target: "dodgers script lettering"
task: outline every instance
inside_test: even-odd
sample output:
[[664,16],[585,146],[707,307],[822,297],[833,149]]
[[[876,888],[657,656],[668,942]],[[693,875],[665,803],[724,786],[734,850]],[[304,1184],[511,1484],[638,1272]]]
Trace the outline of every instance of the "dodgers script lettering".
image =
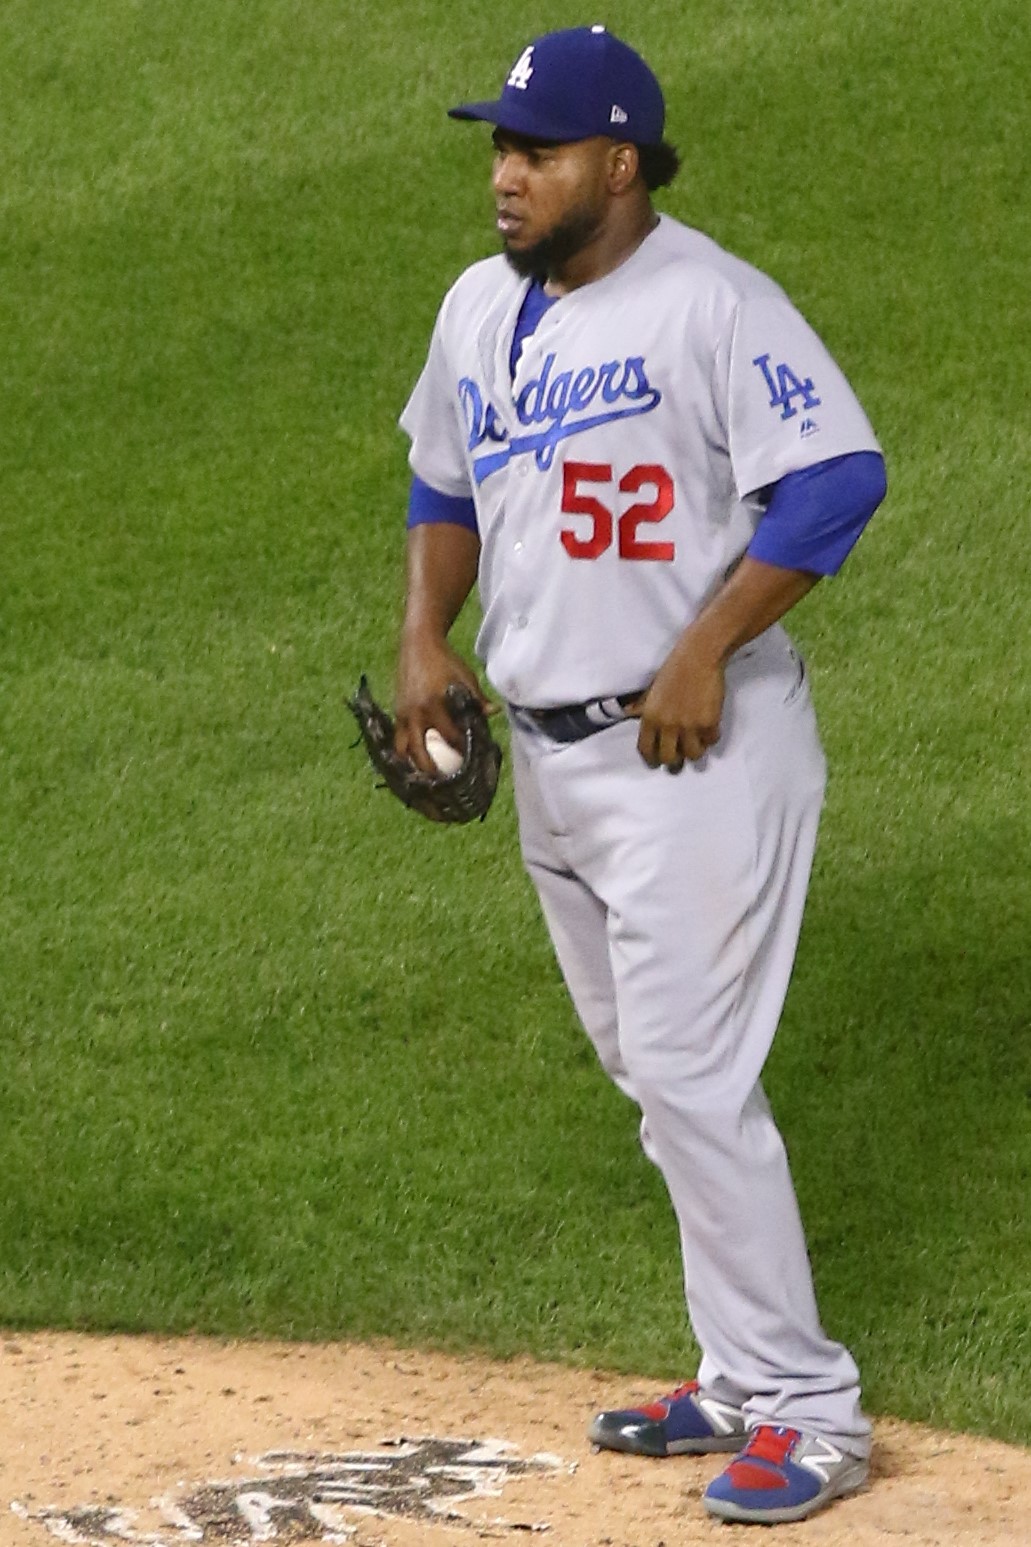
[[463,377],[458,384],[459,401],[467,431],[467,449],[474,454],[491,442],[504,448],[473,456],[473,473],[478,485],[516,456],[533,454],[541,471],[551,468],[557,446],[564,440],[614,420],[649,413],[662,401],[662,393],[649,382],[644,357],[638,356],[555,372],[556,356],[549,353],[538,376],[523,387],[514,404],[518,425],[529,433],[510,436],[497,409],[472,378]]

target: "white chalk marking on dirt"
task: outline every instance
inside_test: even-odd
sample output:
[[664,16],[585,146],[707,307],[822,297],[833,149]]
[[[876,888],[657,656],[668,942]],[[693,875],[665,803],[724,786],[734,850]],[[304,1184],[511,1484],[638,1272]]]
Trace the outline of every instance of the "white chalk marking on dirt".
[[266,1475],[186,1485],[177,1497],[150,1501],[162,1522],[159,1530],[140,1528],[138,1511],[118,1506],[29,1507],[16,1500],[10,1508],[22,1518],[43,1525],[55,1538],[74,1547],[109,1547],[125,1542],[137,1547],[185,1547],[186,1542],[236,1547],[297,1540],[299,1535],[330,1544],[347,1543],[357,1532],[345,1515],[433,1520],[501,1531],[543,1532],[551,1529],[547,1522],[474,1519],[461,1507],[474,1500],[497,1499],[511,1478],[563,1470],[562,1458],[542,1452],[521,1460],[514,1445],[498,1437],[481,1440],[405,1436],[383,1441],[381,1450],[338,1453],[267,1451],[249,1463]]

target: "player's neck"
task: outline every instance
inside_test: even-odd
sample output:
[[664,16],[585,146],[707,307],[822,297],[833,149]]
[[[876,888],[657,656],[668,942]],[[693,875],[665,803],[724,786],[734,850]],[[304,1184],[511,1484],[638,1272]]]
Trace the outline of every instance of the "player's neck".
[[626,214],[630,217],[610,221],[576,253],[548,273],[543,288],[548,296],[559,297],[601,279],[627,261],[659,223],[659,216],[649,202]]

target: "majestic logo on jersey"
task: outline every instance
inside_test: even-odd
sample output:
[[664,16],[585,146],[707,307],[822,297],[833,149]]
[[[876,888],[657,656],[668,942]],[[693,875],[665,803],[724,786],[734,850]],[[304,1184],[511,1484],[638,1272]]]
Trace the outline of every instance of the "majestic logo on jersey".
[[761,370],[770,394],[770,408],[781,408],[781,419],[786,420],[792,418],[798,411],[791,400],[800,397],[802,406],[807,410],[819,405],[822,399],[815,395],[813,379],[808,377],[803,380],[786,364],[782,362],[771,368],[769,353],[755,358],[752,363]]
[[525,49],[514,66],[507,80],[507,85],[520,90],[526,90],[534,72],[532,63],[534,48],[532,44]]
[[459,397],[468,432],[467,449],[473,454],[490,441],[502,447],[473,457],[473,470],[477,486],[518,455],[534,454],[538,468],[546,471],[552,464],[558,444],[568,438],[613,421],[649,413],[659,405],[663,394],[648,381],[644,358],[639,356],[552,374],[557,356],[549,353],[538,376],[523,387],[514,403],[518,420],[527,433],[510,437],[496,410],[473,379],[466,377],[459,382]]

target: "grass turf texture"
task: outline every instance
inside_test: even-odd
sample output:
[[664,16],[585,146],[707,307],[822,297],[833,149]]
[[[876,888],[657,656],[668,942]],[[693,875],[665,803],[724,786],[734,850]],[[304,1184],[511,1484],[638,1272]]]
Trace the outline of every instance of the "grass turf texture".
[[[566,4],[503,18],[434,0],[383,7],[261,0],[245,8],[10,0],[0,21],[3,403],[3,797],[0,1323],[395,1338],[690,1374],[673,1228],[659,1179],[634,1149],[634,1115],[597,1072],[573,1020],[517,859],[509,790],[484,828],[438,833],[375,794],[340,701],[364,667],[387,689],[400,596],[404,445],[392,425],[420,362],[439,294],[463,264],[490,250],[485,132],[446,124],[449,102],[490,92],[532,32],[586,19]],[[1031,1413],[1031,1291],[1028,1286],[1031,1075],[1028,1034],[1025,569],[1027,319],[1019,305],[1030,235],[1025,188],[1028,45],[1022,5],[821,3],[790,10],[751,3],[614,5],[606,17],[657,64],[686,170],[662,203],[769,270],[794,294],[849,371],[884,441],[892,473],[891,498],[845,572],[799,609],[795,631],[809,653],[833,777],[802,953],[768,1083],[791,1148],[827,1325],[857,1350],[872,1408],[1026,1440]]]

